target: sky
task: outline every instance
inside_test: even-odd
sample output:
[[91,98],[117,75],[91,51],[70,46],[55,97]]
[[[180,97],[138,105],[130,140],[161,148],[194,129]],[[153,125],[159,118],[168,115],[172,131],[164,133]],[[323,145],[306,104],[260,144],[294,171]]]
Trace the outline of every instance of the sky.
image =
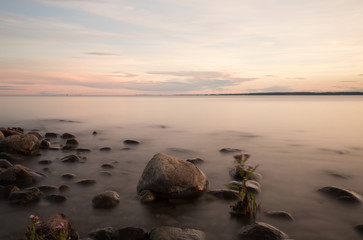
[[363,0],[192,0],[0,0],[0,95],[83,95],[200,94],[311,91],[363,91]]

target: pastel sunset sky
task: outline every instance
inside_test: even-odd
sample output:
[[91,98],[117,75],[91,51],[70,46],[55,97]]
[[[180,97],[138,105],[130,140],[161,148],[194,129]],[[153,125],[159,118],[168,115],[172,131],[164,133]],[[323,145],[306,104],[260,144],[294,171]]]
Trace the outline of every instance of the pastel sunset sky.
[[0,95],[43,95],[72,94],[95,95],[172,94],[241,93],[283,91],[363,91],[363,0],[357,0],[82,0],[0,0]]

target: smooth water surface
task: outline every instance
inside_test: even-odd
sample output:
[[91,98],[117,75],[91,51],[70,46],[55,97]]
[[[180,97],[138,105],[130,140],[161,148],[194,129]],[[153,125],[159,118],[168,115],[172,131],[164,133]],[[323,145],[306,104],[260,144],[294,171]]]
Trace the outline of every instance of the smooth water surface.
[[[111,226],[116,229],[129,226],[137,226],[149,229],[163,225],[193,228],[205,231],[208,239],[236,239],[238,230],[243,224],[240,220],[230,217],[228,201],[202,198],[192,202],[164,202],[148,205],[140,204],[136,194],[136,185],[147,162],[159,151],[184,159],[201,158],[206,161],[198,166],[208,177],[211,189],[223,188],[230,179],[228,169],[232,166],[233,154],[220,154],[221,147],[239,148],[251,154],[251,163],[260,164],[258,171],[264,176],[261,181],[262,191],[258,197],[263,210],[281,210],[290,212],[296,219],[294,223],[268,218],[261,212],[257,219],[271,224],[279,228],[295,239],[361,239],[353,226],[363,223],[362,205],[348,205],[332,200],[317,192],[319,188],[332,185],[343,187],[363,195],[363,168],[363,96],[229,96],[173,97],[2,97],[0,99],[0,127],[21,127],[28,131],[37,128],[42,135],[46,132],[69,133],[76,135],[81,148],[90,148],[91,152],[79,154],[86,159],[82,163],[68,164],[62,163],[58,159],[75,152],[53,151],[42,151],[40,156],[26,160],[22,164],[38,171],[43,171],[44,165],[37,164],[39,160],[48,159],[53,161],[48,167],[50,171],[44,172],[48,177],[37,185],[70,185],[69,191],[62,193],[68,200],[62,204],[53,204],[42,200],[36,203],[24,206],[11,205],[4,200],[0,201],[0,239],[15,239],[25,233],[31,213],[45,218],[59,212],[64,212],[83,237],[96,228]],[[98,193],[109,189],[117,191],[121,197],[121,202],[117,207],[107,210],[92,209],[91,199]],[[79,186],[74,182],[86,178],[91,178],[97,181],[94,186]],[[127,139],[139,140],[141,144],[126,150],[123,141]],[[76,178],[69,181],[60,177],[65,173],[74,173]],[[65,141],[59,138],[51,142],[55,147],[64,145]],[[105,163],[113,164],[114,169],[104,169],[100,166]],[[102,147],[111,147],[113,151],[107,152],[98,151]],[[347,178],[338,178],[337,173]],[[92,131],[97,131],[98,135],[92,135]]]

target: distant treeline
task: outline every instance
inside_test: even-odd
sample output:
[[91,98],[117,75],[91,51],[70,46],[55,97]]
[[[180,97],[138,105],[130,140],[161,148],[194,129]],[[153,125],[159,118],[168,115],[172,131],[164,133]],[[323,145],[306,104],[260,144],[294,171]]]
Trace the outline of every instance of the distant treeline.
[[[262,93],[245,93],[227,94],[215,94],[216,95],[363,95],[363,92],[264,92]],[[215,95],[213,94],[211,94],[211,95]]]

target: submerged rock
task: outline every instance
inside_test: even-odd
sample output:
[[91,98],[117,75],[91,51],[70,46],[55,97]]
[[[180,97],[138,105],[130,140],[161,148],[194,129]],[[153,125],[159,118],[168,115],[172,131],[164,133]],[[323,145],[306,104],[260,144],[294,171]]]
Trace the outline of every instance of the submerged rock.
[[66,142],[66,146],[78,146],[79,144],[79,142],[75,139],[68,139]]
[[26,135],[14,135],[7,137],[4,139],[0,141],[0,152],[14,153],[18,154],[27,155],[37,155],[39,152],[40,143],[38,139],[38,138],[33,135],[29,134],[24,134]]
[[245,239],[260,240],[277,240],[286,239],[288,238],[287,234],[278,229],[271,225],[263,222],[257,222],[252,224],[243,226],[239,231],[238,234],[239,238],[245,240]]
[[2,131],[0,131],[0,140],[4,139],[5,137]]
[[32,131],[27,133],[33,135],[39,139],[37,140],[41,140],[43,138],[41,134],[40,133],[35,131]]
[[26,204],[35,201],[39,200],[40,198],[43,194],[38,188],[34,187],[30,188],[26,188],[22,190],[11,193],[8,198],[9,202],[16,204]]
[[92,179],[85,179],[81,180],[77,182],[76,183],[80,185],[87,186],[92,185],[96,183],[96,180]]
[[124,144],[129,145],[136,145],[140,144],[140,142],[135,140],[124,140]]
[[75,135],[68,133],[63,133],[61,136],[62,139],[71,139],[75,138]]
[[112,150],[111,147],[103,147],[98,150],[103,151],[105,152],[106,151],[111,151]]
[[15,185],[19,187],[24,186],[28,186],[44,178],[45,176],[44,174],[37,172],[19,164],[18,164],[1,171],[0,172],[0,184],[5,185]]
[[57,138],[58,136],[58,134],[57,133],[49,132],[48,132],[45,134],[45,138]]
[[58,187],[51,185],[41,185],[43,186],[38,186],[38,189],[45,193],[54,191],[58,190]]
[[208,180],[204,173],[197,168],[194,164],[163,153],[158,153],[149,161],[142,174],[137,186],[137,191],[139,195],[144,190],[151,190],[157,197],[166,198],[183,198],[199,196],[208,188]]
[[10,195],[15,192],[20,190],[17,186],[13,185],[4,186],[0,185],[0,199],[8,199],[9,195]]
[[119,203],[120,199],[120,197],[118,193],[114,191],[110,191],[110,190],[101,193],[97,195],[92,199],[92,203],[94,208],[110,208],[114,207]]
[[5,159],[9,161],[10,163],[19,162],[22,160],[19,156],[20,155],[15,155],[10,153],[4,152],[0,152],[0,159]]
[[209,194],[217,198],[227,200],[234,200],[238,199],[239,191],[235,190],[225,189],[213,189],[215,190],[211,190],[207,191],[207,194]]
[[64,175],[63,173],[62,178],[67,179],[72,179],[76,177],[76,175],[75,174],[67,173],[65,174]]
[[112,235],[111,240],[126,240],[124,239],[131,240],[149,240],[149,235],[147,230],[143,228],[131,227],[127,227],[125,228],[119,229],[113,232]]
[[204,240],[205,238],[205,234],[203,231],[192,229],[183,229],[175,227],[165,226],[161,226],[163,227],[158,227],[151,230],[150,233],[150,240],[167,240],[165,239],[172,240],[200,240]]
[[44,197],[47,201],[55,203],[61,203],[65,201],[66,201],[66,197],[65,197],[61,195],[51,194],[53,195],[48,195]]
[[361,225],[356,225],[354,228],[355,230],[363,236],[363,224],[359,224]]
[[79,156],[75,155],[69,155],[64,157],[60,160],[63,162],[67,163],[71,163],[80,162],[80,160],[81,160]]
[[38,161],[39,164],[43,165],[47,165],[52,163],[52,160],[46,159]]
[[232,153],[241,152],[242,150],[241,149],[231,148],[223,148],[219,150],[221,153]]
[[283,220],[291,221],[295,221],[294,217],[289,213],[285,211],[275,211],[267,210],[269,211],[264,211],[264,214],[269,217]]
[[9,129],[2,129],[1,131],[3,135],[5,138],[9,136],[16,135],[22,135],[22,132],[20,131]]
[[0,159],[0,168],[9,169],[7,168],[13,167],[13,163],[12,165],[8,160],[4,159]]
[[190,162],[194,164],[199,164],[204,162],[204,160],[200,158],[194,158],[192,159],[187,159],[186,161]]
[[155,194],[152,191],[148,190],[145,190],[141,191],[138,195],[138,196],[141,202],[145,203],[149,203],[154,201],[156,198]]
[[324,187],[318,190],[318,191],[323,193],[335,199],[343,202],[354,203],[361,203],[362,201],[362,196],[359,194],[349,190],[344,189],[339,187],[333,186],[327,186],[329,187]]
[[113,228],[111,227],[106,227],[104,228],[100,228],[93,231],[87,235],[93,239],[98,240],[111,240],[111,238],[113,234]]

